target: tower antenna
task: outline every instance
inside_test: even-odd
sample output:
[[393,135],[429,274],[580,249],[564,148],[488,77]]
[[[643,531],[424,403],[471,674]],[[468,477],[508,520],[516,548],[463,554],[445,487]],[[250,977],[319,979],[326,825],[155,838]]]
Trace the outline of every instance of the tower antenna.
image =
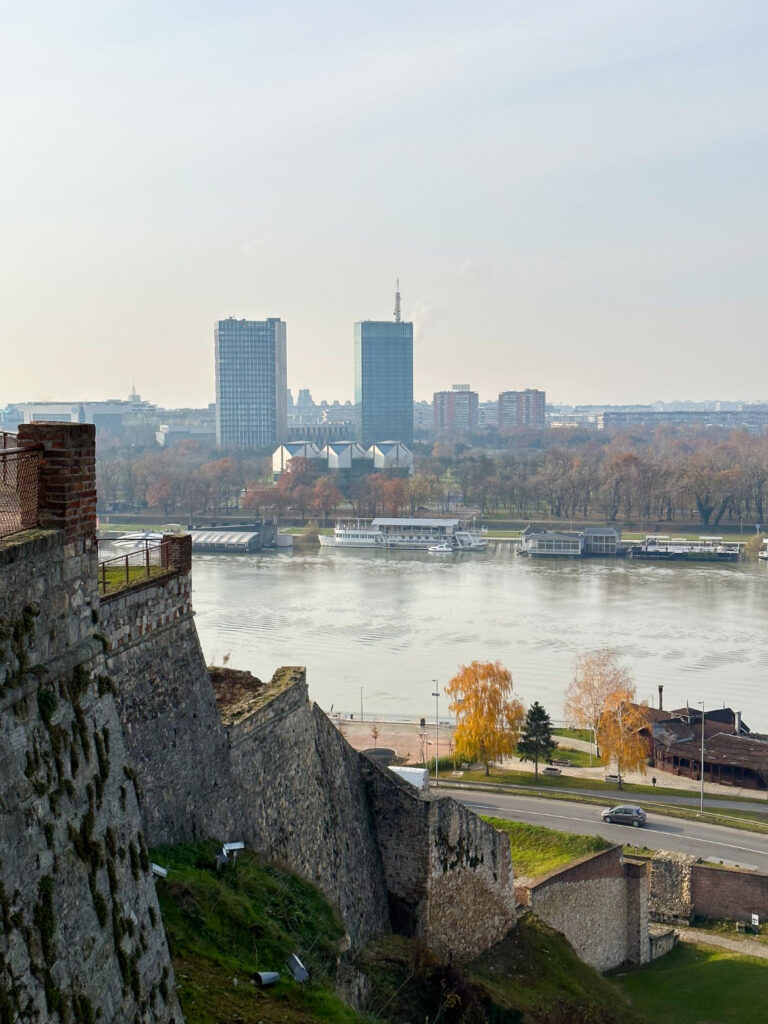
[[399,286],[399,279],[397,279],[396,284],[394,316],[395,322],[400,323],[401,321],[401,298]]

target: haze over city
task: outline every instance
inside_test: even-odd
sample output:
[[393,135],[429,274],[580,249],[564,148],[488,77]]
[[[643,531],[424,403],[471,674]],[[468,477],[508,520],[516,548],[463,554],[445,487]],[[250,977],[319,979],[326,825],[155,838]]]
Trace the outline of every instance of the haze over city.
[[0,254],[6,355],[0,375],[0,405],[13,400],[123,396],[133,383],[153,401],[167,405],[203,405],[213,400],[213,323],[218,319],[280,317],[287,322],[289,387],[310,387],[317,397],[351,399],[353,321],[391,318],[395,278],[401,278],[404,318],[414,320],[414,395],[420,399],[464,379],[489,399],[503,387],[542,387],[553,402],[646,402],[679,398],[760,400],[766,397],[765,188],[766,7],[758,2],[688,3],[402,4],[204,4],[44,3],[7,12],[0,49],[5,101],[1,123],[10,151],[3,163],[4,242]]

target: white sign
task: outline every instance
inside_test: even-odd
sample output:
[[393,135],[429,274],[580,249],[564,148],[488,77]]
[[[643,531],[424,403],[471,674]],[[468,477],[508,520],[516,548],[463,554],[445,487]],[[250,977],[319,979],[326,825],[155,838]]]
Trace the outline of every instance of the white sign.
[[758,927],[759,927],[759,915],[757,914],[752,914],[751,917],[751,922],[753,926]]

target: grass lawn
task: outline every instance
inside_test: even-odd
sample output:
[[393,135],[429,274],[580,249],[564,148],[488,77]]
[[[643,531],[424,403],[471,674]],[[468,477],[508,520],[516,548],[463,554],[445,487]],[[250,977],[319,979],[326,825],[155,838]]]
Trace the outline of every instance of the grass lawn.
[[768,990],[768,961],[703,946],[681,943],[668,954],[651,964],[613,979],[634,1007],[656,1024],[765,1024],[768,1014],[765,995]]
[[606,762],[601,758],[595,756],[586,751],[572,749],[565,745],[560,743],[553,757],[566,759],[570,761],[572,767],[594,767],[605,766]]
[[589,854],[609,849],[613,844],[601,837],[567,833],[538,826],[485,816],[484,820],[497,829],[504,831],[509,835],[515,876],[535,876],[544,874]]
[[588,743],[592,741],[592,732],[588,729],[564,729],[553,729],[552,731],[553,735],[572,739],[576,739]]
[[128,576],[126,580],[126,570],[125,565],[115,565],[99,570],[99,585],[102,593],[109,592],[128,586],[146,579],[160,576],[172,571],[160,565],[150,565],[148,569],[145,565],[132,565],[128,567]]

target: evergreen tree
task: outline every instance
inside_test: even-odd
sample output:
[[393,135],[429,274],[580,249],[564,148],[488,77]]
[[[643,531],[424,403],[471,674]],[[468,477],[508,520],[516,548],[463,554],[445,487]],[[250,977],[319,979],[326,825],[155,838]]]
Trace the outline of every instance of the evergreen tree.
[[527,711],[526,716],[518,746],[518,751],[523,757],[534,761],[536,779],[538,775],[539,760],[549,761],[558,744],[552,737],[552,723],[548,714],[542,705],[537,701]]

